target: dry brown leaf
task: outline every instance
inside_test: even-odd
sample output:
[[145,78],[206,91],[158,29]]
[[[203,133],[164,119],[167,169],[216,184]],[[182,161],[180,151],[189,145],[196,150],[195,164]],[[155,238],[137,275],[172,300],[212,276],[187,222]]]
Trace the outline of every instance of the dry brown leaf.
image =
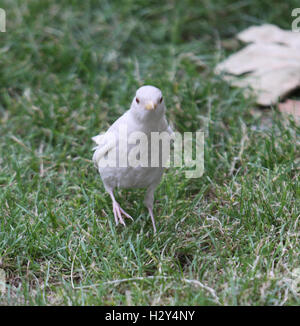
[[283,103],[279,103],[278,105],[279,111],[285,114],[288,114],[293,116],[296,122],[296,123],[300,124],[300,101],[298,100],[292,100],[288,99]]
[[221,41],[221,45],[224,49],[231,50],[235,50],[240,46],[240,42],[235,38],[231,38],[229,39],[225,39]]
[[[300,43],[299,36],[295,37],[290,34],[291,32],[283,31],[277,27],[272,25],[264,25],[259,27],[252,27],[238,34],[238,38],[244,41],[253,41],[254,43],[247,46],[224,61],[217,65],[215,72],[219,74],[223,74],[224,79],[228,81],[234,86],[246,88],[245,94],[255,93],[257,99],[257,103],[265,106],[277,103],[279,99],[286,95],[292,90],[300,86]],[[242,73],[247,75],[239,77]]]

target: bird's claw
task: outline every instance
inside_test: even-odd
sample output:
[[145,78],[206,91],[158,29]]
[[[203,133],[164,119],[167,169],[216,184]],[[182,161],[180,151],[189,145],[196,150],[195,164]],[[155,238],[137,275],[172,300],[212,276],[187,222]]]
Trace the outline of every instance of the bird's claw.
[[126,226],[124,219],[122,218],[122,214],[126,217],[132,220],[134,219],[127,213],[123,210],[117,202],[113,202],[113,211],[115,219],[116,225],[120,224],[119,223],[119,222],[125,226]]
[[133,222],[133,218],[127,213],[119,206],[119,208],[122,214],[126,215],[124,216],[132,220]]

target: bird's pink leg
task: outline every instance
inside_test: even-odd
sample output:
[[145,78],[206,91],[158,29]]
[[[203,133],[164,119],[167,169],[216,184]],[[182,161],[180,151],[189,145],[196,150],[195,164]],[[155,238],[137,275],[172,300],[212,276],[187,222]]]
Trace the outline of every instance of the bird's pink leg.
[[[119,204],[115,201],[114,203],[113,201],[113,205],[118,219],[119,219],[120,223],[124,225],[124,226],[126,225],[125,222],[122,217]],[[116,220],[116,215],[115,218]]]
[[112,191],[109,192],[109,193],[111,197],[113,205],[113,211],[116,224],[117,226],[119,222],[125,226],[125,223],[122,217],[122,213],[125,217],[132,219],[130,220],[133,220],[133,218],[121,208],[119,204],[116,200],[114,196]]
[[116,224],[117,226],[119,223],[118,218],[115,206],[114,201],[113,202],[113,211]]
[[154,231],[154,233],[156,233],[156,229],[154,217],[153,212],[153,207],[154,195],[155,185],[150,187],[149,187],[146,192],[145,196],[144,201],[145,206],[148,208],[149,213],[151,217],[152,222]]
[[154,232],[155,233],[156,233],[156,229],[154,217],[152,208],[149,207],[148,210],[149,210],[149,214],[150,214],[153,226]]

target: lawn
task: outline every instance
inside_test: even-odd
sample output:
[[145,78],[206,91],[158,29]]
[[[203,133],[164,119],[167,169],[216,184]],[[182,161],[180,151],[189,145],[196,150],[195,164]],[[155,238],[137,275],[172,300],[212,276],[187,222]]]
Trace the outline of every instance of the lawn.
[[[47,0],[13,1],[3,0],[0,7],[6,10],[7,20],[6,33],[0,33],[0,274],[5,274],[6,284],[0,295],[0,305],[300,305],[299,217],[300,213],[300,130],[293,119],[282,118],[275,106],[264,109],[256,107],[254,97],[245,98],[241,89],[231,88],[213,72],[215,65],[239,47],[233,40],[235,34],[248,26],[268,22],[290,30],[292,21],[291,10],[300,6],[297,0],[271,2],[266,0],[244,1],[161,1],[132,0],[113,1],[105,0],[69,1]],[[155,209],[157,232],[154,236],[151,221],[143,204],[143,190],[121,190],[116,195],[122,207],[136,219],[125,226],[115,226],[110,197],[105,192],[100,178],[91,161],[93,144],[90,138],[104,130],[128,109],[137,88],[145,83],[155,85],[163,91],[167,109],[167,116],[177,131],[205,131],[205,171],[200,179],[186,179],[184,169],[169,168],[155,194]]]

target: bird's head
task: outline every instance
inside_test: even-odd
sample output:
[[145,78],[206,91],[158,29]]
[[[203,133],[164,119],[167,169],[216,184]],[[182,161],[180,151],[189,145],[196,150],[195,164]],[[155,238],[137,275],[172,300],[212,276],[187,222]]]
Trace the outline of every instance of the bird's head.
[[159,117],[163,115],[165,111],[165,106],[161,90],[153,86],[147,85],[148,86],[143,86],[138,89],[131,105],[131,109],[137,117],[142,120],[147,117]]

